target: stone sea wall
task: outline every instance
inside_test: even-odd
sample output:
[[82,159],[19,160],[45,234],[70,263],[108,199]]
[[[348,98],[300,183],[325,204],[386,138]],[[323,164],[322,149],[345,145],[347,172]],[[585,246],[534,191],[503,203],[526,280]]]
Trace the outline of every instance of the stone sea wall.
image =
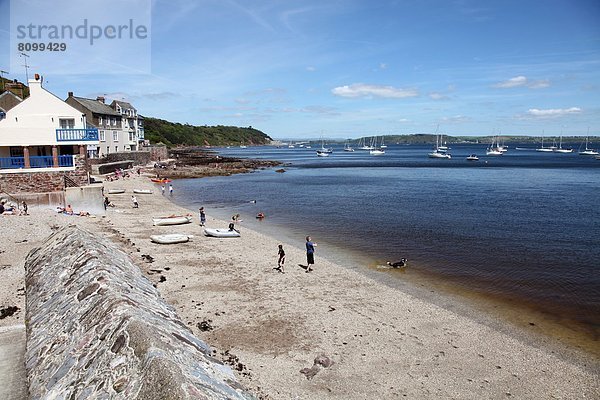
[[31,399],[145,399],[252,399],[236,381],[230,369],[211,356],[211,351],[207,345],[195,337],[178,317],[174,309],[162,300],[159,293],[125,254],[105,239],[94,236],[76,227],[70,226],[52,235],[42,246],[29,254],[26,261],[27,333],[26,368]]

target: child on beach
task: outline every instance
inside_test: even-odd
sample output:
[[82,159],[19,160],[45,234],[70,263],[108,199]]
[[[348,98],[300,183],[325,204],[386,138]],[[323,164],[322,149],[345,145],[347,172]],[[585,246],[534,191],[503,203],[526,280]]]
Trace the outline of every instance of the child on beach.
[[279,272],[284,273],[285,253],[284,249],[282,244],[279,244],[278,247],[278,257],[279,255],[278,263],[278,267],[273,269],[275,269],[279,271]]
[[206,219],[206,215],[204,209],[204,207],[200,207],[199,210],[200,227],[201,226],[205,226]]
[[169,193],[172,197],[173,193],[173,187],[170,183],[169,188]]
[[315,265],[314,264],[314,253],[315,249],[313,248],[317,246],[317,244],[312,242],[310,236],[306,236],[306,245],[307,263],[306,274],[314,270],[311,266]]
[[165,185],[162,185],[161,188],[161,192],[163,196],[165,193]]
[[134,196],[132,196],[132,200],[131,198],[133,204],[133,208],[139,208],[139,205],[136,197]]

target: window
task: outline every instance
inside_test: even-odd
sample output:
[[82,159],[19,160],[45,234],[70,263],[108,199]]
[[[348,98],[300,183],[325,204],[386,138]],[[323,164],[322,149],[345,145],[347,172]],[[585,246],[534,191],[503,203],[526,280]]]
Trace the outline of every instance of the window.
[[118,146],[115,146],[115,152],[118,152]]
[[105,132],[104,130],[100,130],[99,133],[99,140],[103,142],[106,141],[105,136]]
[[111,120],[113,126],[116,126],[117,122],[117,119],[114,117],[112,117]]
[[74,119],[61,119],[63,118],[59,119],[59,125],[61,129],[74,129],[74,124],[75,126]]
[[100,116],[98,117],[99,125],[102,125],[103,121],[103,120],[102,116]]
[[118,142],[119,140],[118,135],[118,131],[113,131],[113,142]]
[[129,132],[129,141],[134,141],[134,132]]

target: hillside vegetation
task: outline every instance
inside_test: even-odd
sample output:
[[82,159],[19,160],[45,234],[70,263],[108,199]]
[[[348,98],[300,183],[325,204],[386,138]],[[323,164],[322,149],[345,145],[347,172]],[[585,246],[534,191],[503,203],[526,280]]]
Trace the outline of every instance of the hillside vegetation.
[[179,145],[194,146],[203,146],[250,145],[268,144],[272,139],[267,135],[261,131],[250,127],[244,128],[232,126],[197,126],[186,124],[175,123],[160,119],[149,117],[145,117],[144,122],[145,137],[152,143],[156,143],[161,142],[170,147]]

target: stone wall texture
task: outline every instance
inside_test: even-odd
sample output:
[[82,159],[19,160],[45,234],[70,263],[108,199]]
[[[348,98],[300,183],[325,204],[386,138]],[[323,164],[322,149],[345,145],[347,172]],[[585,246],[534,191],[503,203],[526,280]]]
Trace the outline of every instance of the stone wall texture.
[[18,195],[22,193],[44,193],[62,191],[65,187],[65,176],[81,186],[87,185],[88,181],[88,176],[85,158],[77,156],[75,159],[75,170],[65,171],[48,171],[40,172],[35,169],[21,171],[13,173],[2,173],[0,170],[0,191],[14,195]]
[[207,345],[195,337],[178,317],[174,309],[163,301],[158,292],[123,252],[105,239],[94,236],[72,225],[52,235],[43,245],[29,253],[26,262],[27,341],[26,362],[30,399],[137,399],[141,400],[188,399],[252,399],[235,380],[230,369],[211,357],[211,351]]

